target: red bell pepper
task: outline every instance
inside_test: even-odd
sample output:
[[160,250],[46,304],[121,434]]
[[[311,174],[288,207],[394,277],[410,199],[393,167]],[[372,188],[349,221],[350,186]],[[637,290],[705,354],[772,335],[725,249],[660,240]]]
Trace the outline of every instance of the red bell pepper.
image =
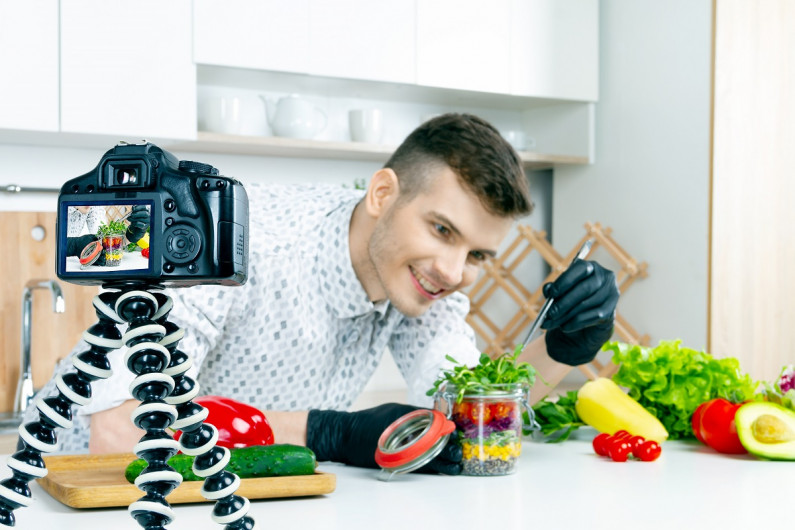
[[[229,448],[238,448],[259,445],[271,445],[275,442],[273,432],[264,414],[258,409],[249,405],[232,399],[219,396],[205,396],[194,399],[194,403],[200,404],[208,410],[208,416],[205,422],[211,424],[217,428],[219,435],[217,445]],[[174,439],[179,440],[182,431],[175,431]]]
[[735,412],[745,403],[734,403],[722,398],[715,398],[699,405],[693,415],[691,421],[696,438],[720,453],[731,454],[744,454],[748,452],[740,441],[735,424]]

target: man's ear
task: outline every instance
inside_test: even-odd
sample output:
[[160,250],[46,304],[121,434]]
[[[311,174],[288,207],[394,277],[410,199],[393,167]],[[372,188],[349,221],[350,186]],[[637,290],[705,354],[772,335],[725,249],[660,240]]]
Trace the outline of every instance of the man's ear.
[[365,196],[365,203],[368,214],[374,218],[378,218],[394,204],[399,194],[399,184],[397,174],[390,168],[382,168],[375,173],[371,178]]

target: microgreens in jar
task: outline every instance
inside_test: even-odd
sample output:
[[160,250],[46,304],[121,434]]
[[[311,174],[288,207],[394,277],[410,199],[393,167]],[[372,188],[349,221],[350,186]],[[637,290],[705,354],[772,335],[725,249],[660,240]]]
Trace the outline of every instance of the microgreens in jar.
[[114,220],[109,222],[108,224],[101,224],[98,229],[97,234],[101,237],[106,235],[122,233],[126,232],[126,226],[123,222]]
[[512,353],[506,352],[492,359],[487,353],[481,353],[479,363],[472,368],[462,364],[449,355],[445,356],[447,360],[453,363],[454,367],[442,371],[427,395],[432,396],[438,392],[443,385],[455,387],[456,391],[456,402],[460,403],[466,394],[487,392],[508,384],[524,384],[530,387],[535,383],[536,371],[529,363],[516,361],[523,348],[520,344]]

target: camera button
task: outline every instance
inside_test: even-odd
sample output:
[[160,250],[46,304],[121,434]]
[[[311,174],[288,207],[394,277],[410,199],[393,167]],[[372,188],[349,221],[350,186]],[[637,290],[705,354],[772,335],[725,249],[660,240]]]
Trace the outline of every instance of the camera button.
[[173,264],[167,262],[167,263],[164,264],[163,267],[164,272],[169,273],[175,272],[174,271],[175,268]]
[[172,226],[174,223],[175,222],[173,218],[169,217],[165,219],[165,222],[166,226]]
[[195,263],[190,263],[187,267],[188,272],[193,273],[193,274],[197,273],[199,269],[197,264]]
[[164,233],[165,250],[166,258],[177,264],[186,264],[194,260],[201,250],[201,236],[195,228],[183,225],[177,225],[167,229]]
[[170,212],[174,211],[176,207],[176,202],[172,199],[167,199],[164,203],[164,209],[169,212]]
[[226,187],[226,182],[222,180],[218,180],[216,183],[216,187],[219,189],[222,189]]

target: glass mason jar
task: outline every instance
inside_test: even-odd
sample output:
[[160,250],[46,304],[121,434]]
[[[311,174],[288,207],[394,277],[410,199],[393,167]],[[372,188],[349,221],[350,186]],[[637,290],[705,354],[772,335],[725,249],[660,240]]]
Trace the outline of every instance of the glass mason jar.
[[463,453],[463,475],[484,476],[506,475],[514,472],[521,452],[522,428],[523,424],[522,405],[528,410],[532,424],[534,422],[532,409],[528,406],[529,386],[523,383],[493,385],[487,390],[472,392],[465,392],[462,399],[458,402],[458,388],[450,385],[444,387],[436,394],[436,407],[441,408],[443,400],[447,408],[446,412],[455,423]]
[[102,238],[103,249],[105,256],[105,266],[119,266],[121,262],[123,253],[124,232],[119,232],[115,233],[103,233]]

